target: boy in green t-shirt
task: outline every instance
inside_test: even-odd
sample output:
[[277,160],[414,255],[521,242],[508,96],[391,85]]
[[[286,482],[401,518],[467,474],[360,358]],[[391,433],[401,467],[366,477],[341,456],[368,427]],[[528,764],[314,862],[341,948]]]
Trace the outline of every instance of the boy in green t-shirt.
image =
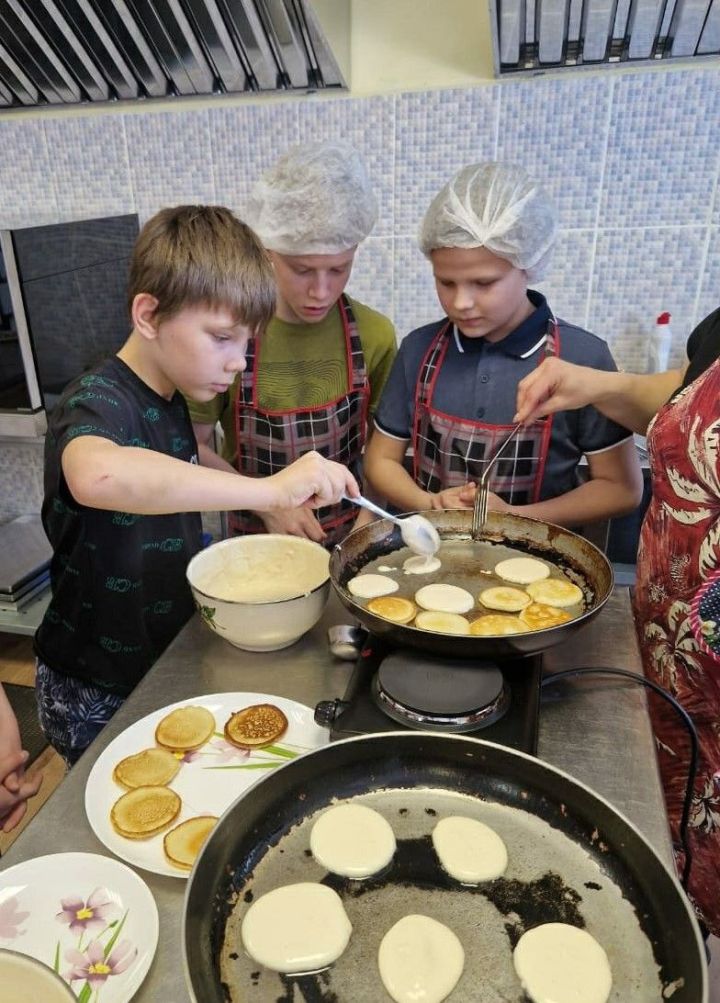
[[[347,144],[326,142],[292,148],[258,180],[250,196],[247,219],[270,252],[278,292],[276,313],[261,341],[248,345],[248,365],[229,390],[206,404],[188,403],[200,449],[200,462],[253,477],[273,474],[312,448],[345,465],[359,477],[368,428],[396,352],[395,330],[388,318],[344,295],[358,245],[370,232],[376,219],[376,202],[359,155]],[[332,546],[354,526],[371,518],[345,501],[318,510],[238,511],[230,517],[230,533],[271,531],[301,536]],[[211,449],[214,427],[219,420],[225,435],[221,458]]]

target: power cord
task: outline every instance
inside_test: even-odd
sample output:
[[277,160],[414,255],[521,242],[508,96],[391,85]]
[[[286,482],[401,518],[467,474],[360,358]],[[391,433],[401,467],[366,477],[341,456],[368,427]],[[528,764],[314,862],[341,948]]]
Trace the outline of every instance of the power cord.
[[649,688],[669,703],[679,715],[689,735],[691,749],[683,808],[679,829],[679,837],[684,856],[684,865],[681,880],[682,887],[687,891],[692,863],[692,857],[687,838],[687,831],[699,759],[697,730],[689,715],[679,702],[665,689],[654,682],[627,670],[606,667],[587,668],[566,670],[552,674],[542,679],[541,689],[563,679],[574,676],[600,674],[618,676]]

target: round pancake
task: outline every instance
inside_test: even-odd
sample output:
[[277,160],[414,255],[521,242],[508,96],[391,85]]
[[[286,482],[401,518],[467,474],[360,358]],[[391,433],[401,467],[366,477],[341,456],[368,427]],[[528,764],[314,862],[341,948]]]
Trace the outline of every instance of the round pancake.
[[110,816],[111,823],[116,832],[128,839],[146,839],[161,831],[171,824],[179,814],[181,807],[181,798],[171,789],[164,786],[148,786],[131,790],[122,795],[112,806]]
[[155,740],[159,746],[175,751],[183,752],[197,749],[203,745],[212,735],[215,729],[215,718],[206,707],[189,705],[177,708],[163,718],[158,724],[155,731]]
[[418,605],[424,609],[439,612],[460,614],[470,611],[475,604],[473,596],[465,590],[456,586],[441,583],[422,586],[415,595],[415,599]]
[[538,630],[553,627],[573,619],[570,614],[561,609],[540,603],[533,602],[522,610],[519,615],[520,620],[531,630]]
[[439,559],[434,556],[416,555],[406,559],[403,564],[403,570],[405,574],[430,574],[440,569],[441,563]]
[[564,578],[549,578],[527,585],[527,592],[535,602],[555,607],[562,608],[573,606],[582,602],[584,597],[581,589],[575,584]]
[[526,632],[530,628],[517,617],[499,614],[490,614],[481,616],[470,623],[470,634],[477,636],[489,636],[508,635]]
[[404,598],[392,596],[382,596],[368,601],[367,610],[385,619],[398,623],[407,624],[414,618],[417,612],[417,608],[411,601]]
[[542,562],[533,558],[525,557],[509,558],[500,562],[495,566],[494,571],[497,576],[505,580],[517,584],[524,585],[550,577],[550,568]]
[[166,749],[154,747],[122,759],[115,767],[113,771],[113,779],[125,788],[130,789],[146,786],[163,786],[169,784],[179,770],[181,763],[174,753]]
[[396,839],[390,824],[383,815],[368,806],[357,803],[345,803],[333,806],[321,813],[313,825],[310,834],[310,849],[315,860],[332,873],[356,879],[368,877],[384,869],[391,862],[396,850]]
[[479,602],[487,608],[507,612],[518,612],[532,601],[530,595],[522,590],[508,586],[501,586],[483,590],[478,597]]
[[461,882],[468,884],[476,884],[500,877],[507,870],[508,858],[507,848],[501,837],[490,827],[476,819],[462,816],[447,816],[438,822],[432,832],[432,840],[435,851],[445,871],[452,877]]
[[216,816],[200,816],[185,820],[166,833],[163,839],[163,850],[168,861],[178,868],[190,871],[204,843],[218,820]]
[[244,948],[250,957],[273,971],[300,974],[325,968],[341,956],[348,944],[353,929],[340,897],[333,889],[318,883],[302,882],[276,888],[254,900],[242,920],[241,937]]
[[408,914],[396,922],[383,937],[378,952],[378,967],[382,981],[390,998],[398,1003],[417,1001],[425,1003],[440,1003],[452,993],[464,970],[465,953],[461,941],[449,927],[431,917],[419,914]]
[[468,621],[458,614],[435,611],[421,611],[416,618],[414,626],[425,630],[448,634],[463,635],[470,635],[470,626]]
[[363,574],[354,577],[348,582],[347,587],[348,591],[353,595],[359,598],[370,599],[390,594],[396,592],[399,587],[397,582],[383,575],[375,574]]
[[585,930],[564,923],[547,923],[531,929],[522,935],[513,952],[513,963],[524,990],[534,1003],[544,1003],[548,1000],[565,1003],[581,1000],[585,1003],[606,1003],[612,988],[612,972],[606,952],[598,942]]
[[233,713],[225,724],[224,731],[225,740],[231,744],[244,749],[260,748],[271,744],[279,739],[288,728],[288,719],[281,709],[273,704],[255,704]]

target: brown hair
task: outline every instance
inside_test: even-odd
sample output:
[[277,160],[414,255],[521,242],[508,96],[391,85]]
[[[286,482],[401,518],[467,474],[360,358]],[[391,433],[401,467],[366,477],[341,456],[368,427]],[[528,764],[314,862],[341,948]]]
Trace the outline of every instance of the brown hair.
[[228,309],[240,324],[246,325],[258,333],[267,326],[275,311],[275,286],[272,268],[267,253],[254,232],[228,209],[220,206],[184,205],[162,209],[146,222],[137,239],[131,260],[128,284],[128,305],[131,312],[135,295],[146,292],[157,299],[156,319],[170,318],[186,306],[205,305],[212,308]]

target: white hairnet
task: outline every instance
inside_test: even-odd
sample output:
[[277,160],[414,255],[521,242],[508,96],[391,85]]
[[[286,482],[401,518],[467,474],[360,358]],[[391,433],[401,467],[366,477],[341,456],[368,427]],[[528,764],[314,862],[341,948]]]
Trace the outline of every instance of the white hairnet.
[[292,147],[258,180],[251,193],[245,219],[268,249],[287,254],[336,254],[354,247],[367,237],[374,225],[377,215],[377,206],[363,162],[355,149],[344,142],[321,142]]
[[546,264],[557,231],[554,209],[543,189],[518,166],[493,162],[486,162],[465,167],[436,195],[426,214],[421,227],[419,239],[421,249],[427,257],[432,250],[445,247],[472,248],[481,246],[526,272],[531,279],[539,278]]

